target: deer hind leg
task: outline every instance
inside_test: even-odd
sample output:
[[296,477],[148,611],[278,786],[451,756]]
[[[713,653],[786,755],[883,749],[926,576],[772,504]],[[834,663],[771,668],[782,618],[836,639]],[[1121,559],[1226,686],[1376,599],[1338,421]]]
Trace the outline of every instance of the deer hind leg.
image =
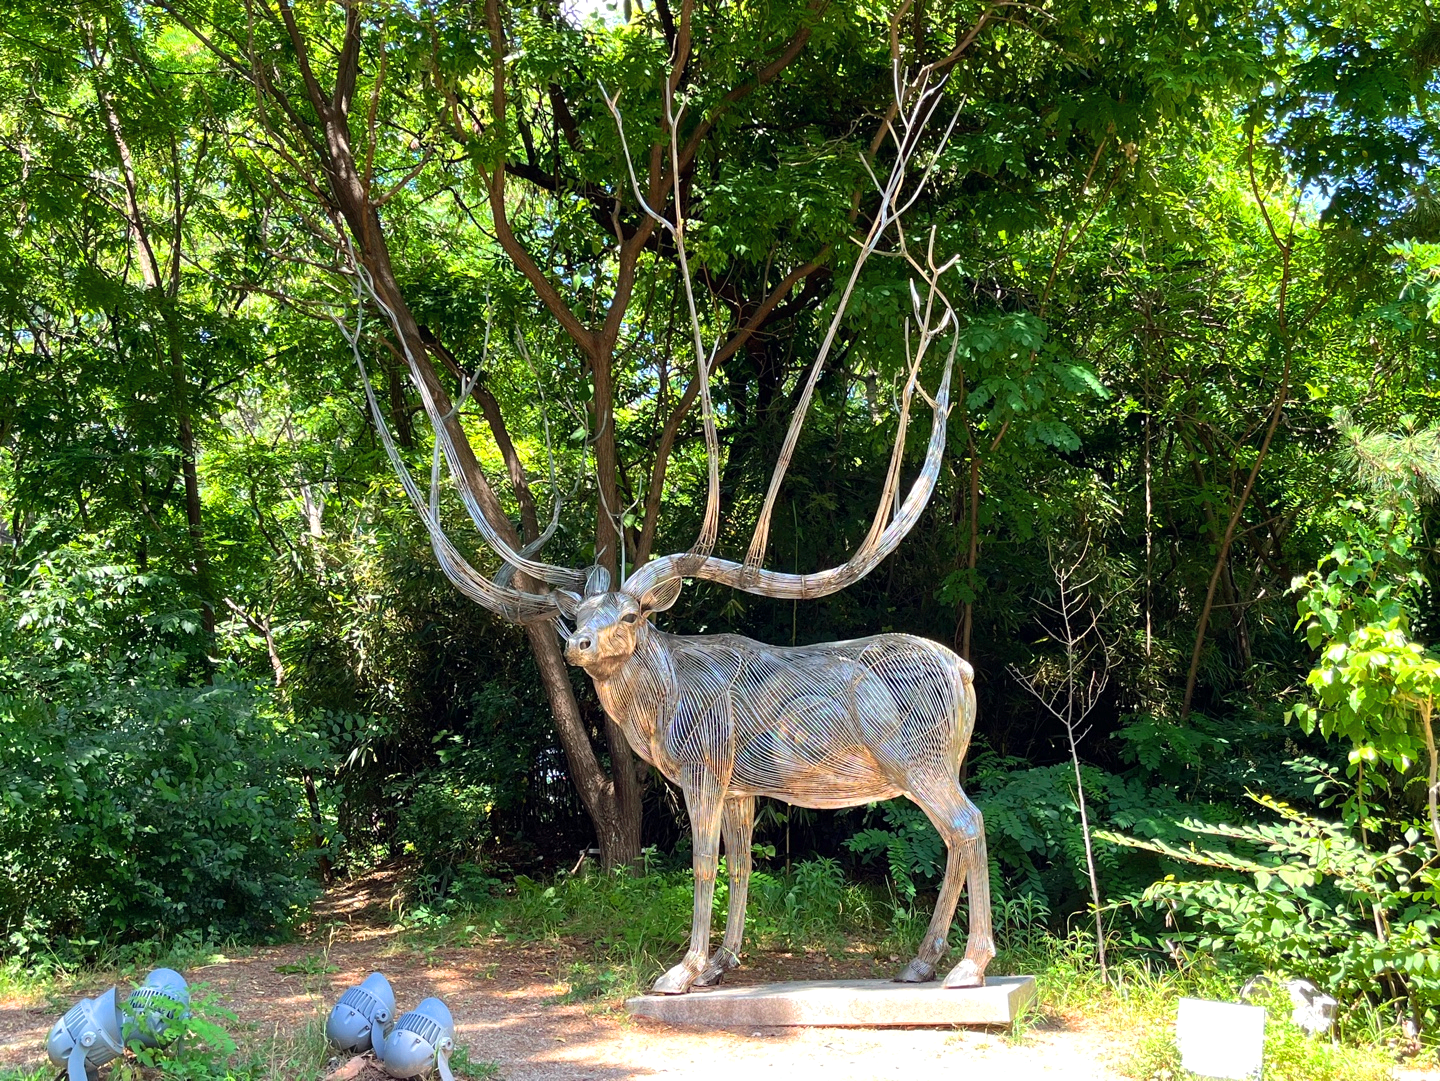
[[725,800],[721,826],[729,880],[729,901],[725,934],[721,948],[711,956],[705,968],[695,982],[695,986],[711,986],[719,983],[725,973],[739,966],[739,954],[743,941],[747,895],[752,863],[752,840],[755,809],[754,797],[738,797]]
[[967,799],[955,778],[943,777],[912,783],[910,796],[931,820],[947,846],[947,868],[933,916],[915,959],[896,979],[900,982],[924,982],[934,978],[938,964],[948,948],[948,933],[963,883],[968,885],[970,922],[964,959],[945,978],[945,987],[983,986],[985,969],[995,952],[992,936],[987,857],[981,812]]
[[723,799],[723,788],[717,778],[707,772],[697,771],[682,783],[692,829],[694,888],[694,904],[690,945],[682,961],[663,974],[652,987],[652,992],[662,994],[682,994],[688,991],[706,967],[709,949],[711,916],[719,853]]

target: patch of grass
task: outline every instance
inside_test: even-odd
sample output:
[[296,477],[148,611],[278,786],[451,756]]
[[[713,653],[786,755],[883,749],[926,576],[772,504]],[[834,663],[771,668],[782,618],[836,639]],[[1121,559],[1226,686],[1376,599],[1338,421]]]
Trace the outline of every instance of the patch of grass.
[[63,946],[46,953],[34,952],[0,961],[0,996],[44,1001],[48,1007],[57,1007],[63,1012],[79,995],[79,988],[100,984],[121,983],[131,979],[138,983],[145,973],[159,967],[168,967],[181,972],[231,959],[227,954],[242,955],[248,951],[232,942],[217,944],[191,934],[171,938],[110,946],[87,944],[86,960],[77,960],[82,954]]
[[325,975],[338,972],[340,968],[330,962],[327,951],[307,955],[299,960],[274,966],[274,971],[279,974],[286,975]]
[[[1130,1052],[1118,1068],[1137,1081],[1184,1081],[1194,1076],[1182,1069],[1175,1039],[1175,1021],[1179,998],[1186,996],[1234,1002],[1247,974],[1232,972],[1210,958],[1198,958],[1183,970],[1148,963],[1142,958],[1122,954],[1110,967],[1110,982],[1103,981],[1093,960],[1093,941],[1078,934],[1067,939],[1051,937],[1024,950],[1001,954],[991,969],[1000,972],[1033,973],[1037,978],[1041,1011],[1055,1021],[1071,1015],[1129,1034]],[[1385,1081],[1392,1076],[1394,1057],[1383,1045],[1392,1030],[1374,1009],[1363,1009],[1349,1017],[1339,1040],[1311,1036],[1290,1021],[1292,1004],[1284,986],[1277,986],[1252,1001],[1266,1009],[1265,1081]]]
[[258,1081],[292,1081],[297,1078],[320,1078],[324,1073],[326,1064],[333,1053],[325,1039],[325,1016],[317,1011],[299,1025],[277,1024],[269,1037],[251,1045],[249,1050],[238,1054],[226,1067],[229,1072],[219,1075],[199,1075],[193,1081]]
[[[272,1031],[248,1042],[247,1047],[239,1048],[230,1032],[238,1022],[235,1014],[219,1006],[214,994],[197,984],[192,1002],[193,1015],[176,1026],[171,1032],[182,1037],[164,1052],[128,1053],[108,1068],[110,1081],[237,1081],[293,1081],[297,1078],[320,1078],[332,1053],[324,1037],[324,1016],[317,1011],[299,1024],[278,1022]],[[54,1068],[47,1065],[0,1069],[0,1081],[53,1081]],[[476,1073],[475,1077],[488,1077],[494,1074]]]
[[[693,898],[690,871],[679,869],[636,875],[587,872],[542,883],[520,876],[503,895],[488,891],[476,896],[454,895],[443,908],[411,909],[405,922],[409,942],[438,946],[496,936],[512,941],[544,941],[561,937],[593,943],[601,953],[668,955],[688,944]],[[752,876],[747,914],[747,940],[754,949],[837,949],[857,939],[873,943],[889,933],[890,902],[875,888],[847,882],[834,860],[816,860],[798,864],[788,873],[757,872]],[[717,929],[723,927],[728,903],[728,884],[722,864],[713,904],[713,921]]]
[[482,1060],[478,1061],[471,1058],[467,1046],[456,1046],[450,1058],[450,1065],[453,1073],[464,1081],[486,1081],[500,1078],[500,1066],[497,1062]]
[[628,958],[612,958],[594,962],[578,961],[570,965],[563,979],[567,989],[551,1001],[567,1004],[585,1002],[594,1002],[608,1005],[645,992],[661,964],[658,960],[647,955],[634,955]]
[[0,1068],[0,1081],[54,1081],[54,1069],[47,1064],[43,1066],[31,1067],[18,1067]]

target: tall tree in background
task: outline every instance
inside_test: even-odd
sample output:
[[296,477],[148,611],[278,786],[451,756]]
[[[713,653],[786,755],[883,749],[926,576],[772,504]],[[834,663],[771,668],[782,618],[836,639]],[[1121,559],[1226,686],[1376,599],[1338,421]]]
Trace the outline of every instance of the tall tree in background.
[[[693,377],[679,396],[662,389],[656,416],[663,427],[646,462],[631,462],[649,475],[638,498],[623,489],[617,447],[617,360],[643,261],[674,258],[650,217],[627,192],[615,137],[593,102],[576,120],[563,64],[551,71],[507,70],[520,23],[542,43],[585,42],[553,12],[506,13],[492,0],[475,26],[449,14],[421,19],[351,4],[337,15],[294,9],[284,1],[235,8],[227,20],[176,4],[166,9],[209,47],[227,74],[245,78],[257,94],[260,156],[276,178],[276,190],[303,193],[294,206],[334,250],[338,269],[352,251],[391,318],[414,385],[448,426],[460,483],[501,538],[517,551],[542,537],[535,499],[505,418],[483,386],[477,395],[491,438],[503,457],[520,523],[513,524],[482,470],[441,373],[447,368],[463,381],[454,347],[415,314],[382,209],[439,158],[465,163],[436,181],[471,216],[465,197],[483,191],[495,240],[581,358],[587,375],[595,458],[595,556],[618,580],[622,553],[638,563],[648,558],[655,538],[673,445],[699,390]],[[823,9],[797,6],[760,25],[716,11],[707,25],[707,55],[694,57],[695,5],[688,0],[674,17],[663,7],[649,26],[637,26],[641,91],[664,79],[664,94],[686,98],[687,120],[684,130],[657,129],[641,161],[646,203],[677,221],[687,215],[699,164],[717,165],[708,143],[803,53]],[[641,780],[636,761],[613,722],[603,719],[609,773],[602,769],[553,633],[543,625],[526,628],[574,782],[594,823],[607,867],[630,862],[639,856]],[[822,238],[769,244],[780,261],[748,290],[712,280],[715,294],[729,301],[731,333],[712,361],[721,365],[790,303],[813,304],[803,291],[860,212],[858,188],[845,215]],[[579,198],[609,236],[597,242],[605,260],[590,283],[541,266],[543,256],[511,225],[516,203],[506,186],[515,177],[559,202]],[[407,170],[394,161],[385,138],[407,121],[414,123]],[[942,68],[959,59],[992,12],[986,10],[949,45]],[[590,141],[599,147],[612,175],[597,178]],[[637,504],[638,533],[626,537],[625,507]],[[413,93],[425,104],[402,115],[389,112]],[[752,61],[756,31],[769,45]],[[487,46],[477,52],[469,43],[482,33]],[[543,128],[534,110],[548,111]]]

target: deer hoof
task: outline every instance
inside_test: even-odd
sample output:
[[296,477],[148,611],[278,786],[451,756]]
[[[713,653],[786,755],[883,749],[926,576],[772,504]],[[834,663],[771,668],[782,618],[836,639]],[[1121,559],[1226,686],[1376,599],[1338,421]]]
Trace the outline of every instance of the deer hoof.
[[694,982],[693,986],[700,987],[715,986],[722,982],[725,973],[739,966],[738,956],[723,948],[713,955],[704,969]]
[[696,981],[696,973],[682,962],[669,970],[657,979],[651,989],[651,993],[658,994],[674,995],[687,993]]
[[917,983],[929,982],[935,979],[936,969],[934,964],[916,958],[895,978],[894,982]]
[[944,982],[944,987],[950,989],[981,987],[985,985],[984,969],[968,958],[961,961],[947,976]]

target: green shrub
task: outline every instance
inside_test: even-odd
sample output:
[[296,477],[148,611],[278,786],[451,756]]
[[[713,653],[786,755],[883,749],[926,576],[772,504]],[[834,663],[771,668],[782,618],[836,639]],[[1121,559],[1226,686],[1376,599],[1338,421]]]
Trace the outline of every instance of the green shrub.
[[[1174,946],[1233,961],[1239,970],[1275,972],[1308,978],[1348,1006],[1390,1001],[1407,1011],[1418,1007],[1428,1028],[1440,1020],[1440,952],[1433,943],[1440,926],[1433,852],[1416,827],[1405,831],[1402,840],[1381,850],[1370,847],[1358,829],[1314,818],[1267,796],[1255,800],[1274,816],[1274,821],[1239,825],[1190,818],[1178,821],[1144,840],[1111,834],[1107,840],[1155,852],[1175,861],[1175,870],[1131,899],[1135,907],[1162,912],[1172,926],[1167,934]],[[1185,874],[1185,865],[1204,867],[1207,873]]]
[[85,953],[101,942],[195,931],[213,940],[282,926],[312,895],[310,837],[298,775],[309,763],[308,740],[284,727],[264,692],[220,679],[212,686],[187,687],[117,684],[57,705],[34,697],[0,696],[0,925],[11,953],[39,952],[63,942]]
[[[1074,791],[1074,775],[1070,764],[1017,768],[1007,762],[1007,768],[980,769],[966,786],[984,817],[997,932],[1027,935],[1050,919],[1089,909],[1083,832]],[[946,847],[922,810],[908,800],[896,799],[877,806],[883,825],[871,825],[848,838],[845,846],[868,862],[883,859],[899,906],[917,910],[918,891],[937,888],[946,867]],[[1166,788],[1137,777],[1124,777],[1087,766],[1082,769],[1092,823],[1105,823],[1125,830],[1186,815],[1191,809]],[[1158,863],[1152,856],[1113,845],[1098,845],[1095,852],[1103,891],[1108,895],[1125,895],[1155,880]]]
[[399,812],[397,838],[406,854],[419,859],[419,895],[428,898],[443,896],[449,889],[459,867],[467,862],[478,862],[484,842],[492,836],[493,795],[487,785],[469,783],[456,777],[453,770],[443,769],[431,772],[407,787],[408,801]]

